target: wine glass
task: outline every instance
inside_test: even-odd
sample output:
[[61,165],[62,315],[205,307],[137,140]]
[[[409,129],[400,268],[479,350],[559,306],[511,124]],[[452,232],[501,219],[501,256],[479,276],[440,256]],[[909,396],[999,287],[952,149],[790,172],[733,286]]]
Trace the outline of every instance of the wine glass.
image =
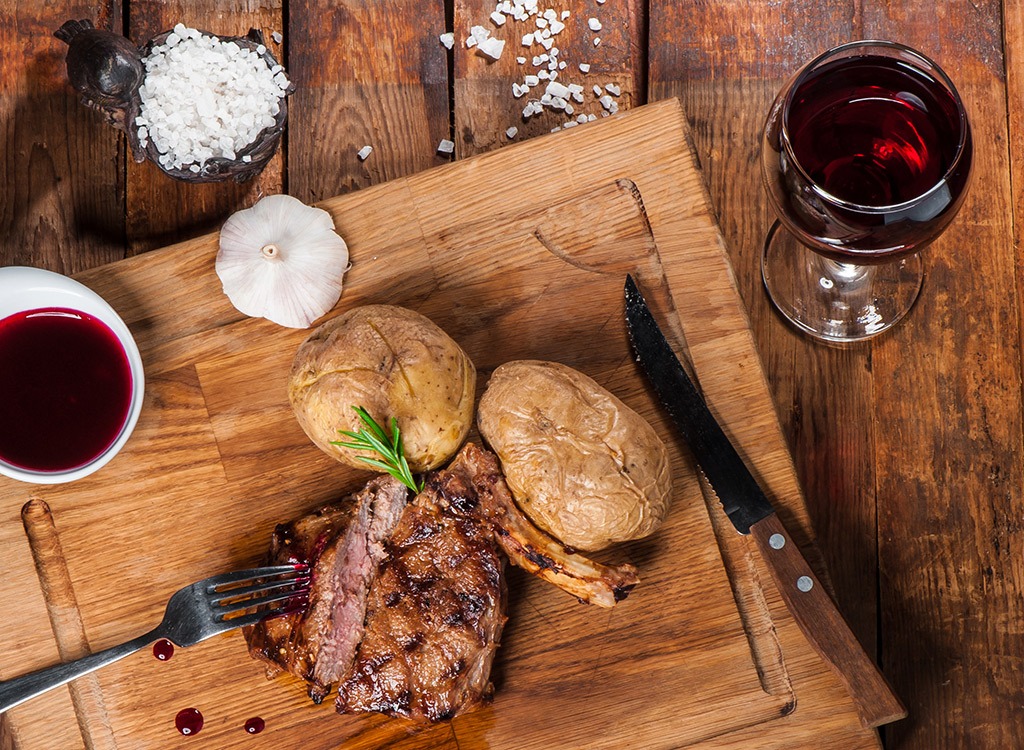
[[859,341],[884,332],[904,317],[917,299],[923,281],[923,264],[918,251],[939,236],[959,210],[971,173],[972,145],[967,113],[953,84],[937,64],[911,48],[889,41],[865,40],[848,43],[826,51],[799,70],[775,99],[766,120],[761,147],[762,174],[769,199],[778,217],[768,234],[762,257],[762,275],[772,303],[795,326],[816,339],[837,342]]

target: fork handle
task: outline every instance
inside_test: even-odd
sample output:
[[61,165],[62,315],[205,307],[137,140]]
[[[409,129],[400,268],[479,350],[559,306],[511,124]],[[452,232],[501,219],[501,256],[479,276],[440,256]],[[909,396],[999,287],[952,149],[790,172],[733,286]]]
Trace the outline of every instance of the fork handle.
[[161,637],[159,628],[122,644],[86,656],[76,660],[59,664],[0,683],[0,714],[32,698],[87,674],[129,655],[157,640]]

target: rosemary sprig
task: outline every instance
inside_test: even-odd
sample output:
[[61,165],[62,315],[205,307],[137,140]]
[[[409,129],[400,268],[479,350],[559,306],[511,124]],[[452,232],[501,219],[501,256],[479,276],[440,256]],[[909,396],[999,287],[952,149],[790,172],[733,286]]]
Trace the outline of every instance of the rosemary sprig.
[[399,480],[415,492],[420,493],[423,488],[422,482],[417,483],[411,471],[405,455],[397,419],[392,417],[390,431],[387,431],[373,419],[364,407],[352,406],[365,426],[357,432],[339,430],[338,432],[352,441],[331,441],[331,444],[358,450],[377,452],[381,459],[357,455],[358,459],[385,472]]

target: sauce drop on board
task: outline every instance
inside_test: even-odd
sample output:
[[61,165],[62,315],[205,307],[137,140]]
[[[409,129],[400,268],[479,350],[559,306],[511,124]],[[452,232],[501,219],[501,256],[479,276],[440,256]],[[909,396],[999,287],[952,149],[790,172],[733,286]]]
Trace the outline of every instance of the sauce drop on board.
[[182,710],[176,715],[175,722],[176,729],[183,735],[190,736],[197,734],[201,731],[204,721],[202,713],[197,708],[187,708]]
[[154,657],[162,661],[167,661],[174,655],[174,647],[173,643],[166,639],[160,639],[154,644],[152,649]]
[[257,734],[263,731],[265,727],[265,721],[259,717],[254,717],[246,720],[244,727],[245,731],[250,734]]

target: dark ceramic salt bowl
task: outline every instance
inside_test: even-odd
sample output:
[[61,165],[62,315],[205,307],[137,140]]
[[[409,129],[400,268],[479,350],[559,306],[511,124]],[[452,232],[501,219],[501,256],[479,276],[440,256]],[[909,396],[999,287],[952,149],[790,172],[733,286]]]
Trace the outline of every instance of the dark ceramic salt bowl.
[[[66,22],[54,35],[68,44],[67,66],[69,79],[75,89],[82,95],[84,104],[102,112],[109,123],[125,133],[136,161],[141,162],[147,159],[168,176],[189,183],[217,182],[231,179],[243,183],[261,172],[277,150],[287,119],[287,98],[294,90],[294,84],[290,83],[273,125],[262,130],[251,144],[238,151],[234,159],[215,157],[207,160],[198,172],[180,168],[166,167],[159,162],[160,153],[151,140],[144,147],[140,143],[135,119],[139,114],[141,103],[138,90],[145,77],[143,62],[153,48],[164,43],[171,32],[167,31],[156,36],[139,49],[125,37],[95,27],[87,20]],[[233,42],[258,54],[257,48],[262,45],[265,51],[260,55],[271,69],[279,63],[266,47],[261,31],[251,28],[245,37],[216,35],[200,30],[203,35],[214,36],[224,42]]]

